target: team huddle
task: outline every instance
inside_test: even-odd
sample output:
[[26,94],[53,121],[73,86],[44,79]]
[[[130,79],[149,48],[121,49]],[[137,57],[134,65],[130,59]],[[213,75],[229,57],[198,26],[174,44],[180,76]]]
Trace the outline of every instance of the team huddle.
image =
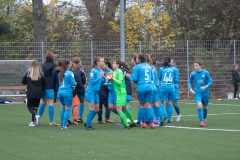
[[[54,99],[57,97],[61,105],[60,118],[60,129],[67,129],[70,123],[76,124],[83,123],[84,101],[86,98],[89,108],[84,126],[86,130],[92,130],[96,129],[90,124],[94,118],[98,113],[98,118],[99,124],[103,123],[101,116],[103,103],[108,111],[108,115],[106,111],[105,122],[114,123],[109,117],[111,112],[117,114],[124,129],[129,129],[133,127],[138,127],[147,128],[148,124],[152,130],[159,126],[165,126],[165,121],[170,124],[172,120],[173,106],[177,114],[176,122],[181,120],[180,107],[178,106],[179,92],[179,71],[174,65],[174,58],[166,57],[161,67],[156,71],[155,67],[156,63],[150,54],[138,54],[131,59],[134,66],[131,73],[127,63],[120,60],[114,60],[112,64],[107,60],[102,57],[94,57],[93,66],[90,72],[86,89],[84,87],[87,80],[84,68],[81,64],[81,57],[74,57],[73,62],[65,59],[59,60],[57,66],[54,62],[55,55],[51,53],[46,53],[45,58],[46,61],[40,66],[36,60],[32,62],[29,69],[24,76],[22,80],[22,84],[27,84],[27,105],[28,109],[32,115],[32,120],[29,124],[29,126],[39,125],[46,106],[48,103],[48,109],[50,126],[54,126],[59,125],[54,122]],[[209,88],[212,84],[212,80],[208,71],[202,68],[202,64],[201,60],[194,60],[194,70],[190,75],[188,87],[193,95],[198,108],[197,111],[200,123],[200,128],[208,124],[206,120],[208,111],[207,107],[209,99]],[[134,121],[133,114],[131,110],[130,104],[132,93],[131,82],[136,83],[136,90],[138,102],[137,122]],[[70,115],[71,111],[73,116],[73,122],[70,121]],[[194,89],[192,89],[192,82],[194,82]],[[101,97],[107,97],[106,101]],[[104,92],[104,87],[108,91]]]

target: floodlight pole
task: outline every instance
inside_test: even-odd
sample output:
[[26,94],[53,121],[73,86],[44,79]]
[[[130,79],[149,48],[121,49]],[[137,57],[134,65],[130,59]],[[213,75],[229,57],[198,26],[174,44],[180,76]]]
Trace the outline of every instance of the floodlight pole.
[[125,62],[125,34],[124,19],[124,0],[120,0],[120,46],[121,60]]

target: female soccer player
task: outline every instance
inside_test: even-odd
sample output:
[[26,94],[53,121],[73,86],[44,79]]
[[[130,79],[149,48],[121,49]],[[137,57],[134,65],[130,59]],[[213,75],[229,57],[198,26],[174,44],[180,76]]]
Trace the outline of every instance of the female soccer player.
[[234,65],[232,72],[232,82],[234,86],[234,97],[232,98],[237,99],[238,99],[236,96],[238,89],[239,85],[237,84],[240,82],[240,78],[238,72],[238,65]]
[[31,62],[29,70],[27,71],[22,80],[22,84],[27,84],[27,105],[28,109],[32,115],[32,120],[29,124],[29,126],[35,126],[35,121],[37,126],[38,124],[39,126],[39,118],[40,118],[37,114],[37,110],[39,105],[42,94],[42,91],[44,83],[44,77],[40,66],[38,62],[36,61],[32,61],[34,62]]
[[138,64],[133,68],[133,73],[130,77],[130,74],[126,73],[125,75],[132,81],[136,83],[137,83],[137,94],[139,102],[140,110],[139,108],[140,112],[139,116],[141,117],[142,123],[142,128],[146,128],[147,127],[146,123],[144,106],[145,107],[147,107],[147,111],[146,113],[150,123],[152,129],[155,129],[155,125],[153,121],[154,120],[154,116],[153,111],[151,107],[152,97],[153,93],[152,89],[153,81],[152,74],[152,70],[151,66],[146,63],[146,58],[144,54],[138,54],[136,59]]
[[61,110],[60,114],[61,124],[61,129],[68,129],[67,126],[67,122],[69,118],[70,114],[70,110],[72,105],[73,93],[73,88],[74,90],[77,84],[75,81],[73,72],[69,70],[72,66],[71,62],[68,60],[63,60],[62,62],[62,66],[60,70],[59,77],[59,85],[58,96],[57,96],[61,104]]
[[90,76],[88,85],[86,89],[86,98],[88,103],[89,109],[86,122],[84,125],[86,128],[86,130],[93,130],[95,129],[91,126],[91,122],[99,110],[99,93],[98,93],[102,84],[105,82],[104,73],[101,68],[104,62],[104,59],[101,57],[94,57],[93,68],[90,72]]
[[[129,128],[135,126],[134,120],[131,112],[126,106],[126,98],[127,94],[126,90],[126,86],[125,82],[124,75],[120,68],[122,65],[122,61],[118,60],[115,60],[112,65],[113,67],[114,72],[113,73],[112,83],[113,83],[115,94],[116,92],[116,109],[120,117],[124,124],[123,130],[124,129],[131,129]],[[129,127],[125,114],[121,111],[124,110],[129,118],[131,122],[131,124]]]
[[177,83],[179,78],[178,78],[176,69],[172,66],[170,64],[171,58],[169,57],[167,57],[164,59],[163,66],[159,68],[159,74],[158,78],[160,82],[161,81],[161,88],[159,96],[159,102],[163,107],[163,102],[166,101],[167,103],[166,109],[168,117],[168,119],[167,123],[171,123],[172,119],[172,105],[175,95],[175,88],[174,84]]
[[[154,123],[161,126],[165,126],[164,121],[164,119],[163,114],[158,102],[159,90],[159,84],[156,70],[154,65],[156,64],[151,55],[152,54],[146,54],[146,58],[148,63],[152,68],[153,84],[154,82],[153,87],[153,97],[152,101],[153,105],[152,109],[153,108],[156,120],[155,122],[154,120]],[[159,116],[160,118],[160,124],[159,121]]]
[[83,118],[84,106],[85,90],[84,86],[86,82],[86,74],[84,70],[83,69],[81,59],[80,57],[76,57],[73,59],[74,65],[74,69],[75,77],[78,79],[76,88],[76,92],[80,101],[80,104],[78,110],[75,107],[75,111],[78,112],[78,117],[77,122],[79,123],[83,123]]
[[41,66],[42,70],[44,74],[44,78],[45,82],[43,91],[42,96],[42,104],[41,104],[39,109],[39,113],[38,113],[41,118],[43,114],[45,109],[46,104],[48,103],[48,110],[50,123],[48,124],[51,126],[57,126],[58,124],[54,122],[54,105],[53,107],[54,99],[54,90],[51,82],[52,76],[52,74],[56,67],[56,64],[53,62],[55,58],[55,56],[53,53],[49,52],[48,51],[45,55],[45,61]]
[[[176,83],[174,83],[175,89],[175,97],[173,101],[173,105],[175,110],[177,114],[177,116],[176,121],[179,122],[181,118],[180,109],[179,104],[178,106],[179,92],[179,86],[178,82]],[[175,67],[176,71],[177,76],[179,79],[179,71],[175,66],[175,63],[173,58],[171,58],[170,65],[174,67]]]
[[[209,88],[212,84],[212,79],[208,71],[204,69],[202,69],[202,61],[200,60],[195,60],[194,63],[194,67],[195,71],[191,72],[189,80],[188,85],[189,88],[191,93],[194,94],[194,98],[197,105],[197,111],[200,122],[199,126],[202,127],[206,125],[207,125],[207,123],[206,119],[208,110],[207,107],[209,100],[210,97],[209,92]],[[192,89],[192,82],[194,82],[194,89]]]

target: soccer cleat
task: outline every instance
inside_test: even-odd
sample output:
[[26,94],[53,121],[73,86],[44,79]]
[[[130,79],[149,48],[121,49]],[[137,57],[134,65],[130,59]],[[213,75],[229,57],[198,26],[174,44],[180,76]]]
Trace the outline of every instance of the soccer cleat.
[[181,119],[181,115],[178,115],[176,121],[177,122],[179,122]]
[[169,120],[168,119],[167,123],[171,123],[173,121]]
[[83,119],[79,117],[77,120],[78,123],[83,123]]
[[203,122],[206,127],[207,123],[206,118]]
[[35,125],[35,123],[34,122],[30,122],[29,125],[30,127],[34,127]]
[[106,119],[105,122],[109,123],[113,123],[115,122],[110,119]]
[[96,129],[91,126],[87,127],[86,126],[86,130],[93,130]]
[[147,125],[144,121],[142,124],[142,128],[147,128]]
[[141,123],[136,123],[136,127],[141,127]]
[[61,129],[63,130],[67,130],[69,128],[66,126],[62,126]]
[[84,127],[86,127],[86,123],[84,123]]
[[151,129],[155,129],[156,127],[153,121],[150,125]]
[[159,126],[165,126],[165,123],[163,122],[161,122]]
[[130,129],[130,126],[125,126],[121,129]]
[[154,124],[156,125],[160,125],[160,122],[158,120],[154,120]]
[[205,123],[204,122],[200,122],[199,126],[201,127],[205,126]]
[[60,125],[55,122],[50,122],[49,125],[52,126],[58,126]]
[[130,124],[130,128],[134,127],[138,127],[137,126],[135,122]]
[[72,124],[74,125],[78,125],[78,122],[74,120]]
[[103,121],[99,121],[99,124],[104,124],[104,122]]
[[40,121],[41,117],[39,115],[35,115],[35,121],[36,125],[40,125]]

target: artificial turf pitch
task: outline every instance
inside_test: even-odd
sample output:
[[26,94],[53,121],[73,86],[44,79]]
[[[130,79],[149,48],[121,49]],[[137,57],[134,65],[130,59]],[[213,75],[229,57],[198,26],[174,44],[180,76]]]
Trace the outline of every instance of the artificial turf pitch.
[[[115,121],[113,124],[98,124],[97,115],[92,122],[92,126],[96,129],[90,131],[85,129],[82,124],[69,126],[69,130],[62,130],[57,126],[49,126],[47,106],[45,112],[41,120],[41,125],[33,127],[28,126],[31,120],[31,116],[25,104],[6,104],[0,105],[0,160],[59,160],[64,159],[75,160],[158,160],[162,159],[167,160],[183,159],[200,160],[214,160],[229,159],[234,160],[240,159],[240,100],[211,100],[209,105],[207,121],[208,125],[204,127],[199,127],[199,121],[197,115],[197,109],[194,101],[179,101],[182,116],[180,122],[175,122],[176,114],[173,109],[173,122],[169,124],[167,122],[165,127],[158,127],[155,129],[144,129],[137,127],[127,130],[122,130],[120,126],[116,125],[119,121],[119,117],[111,112],[111,119]],[[55,105],[55,122],[60,123],[60,106],[57,102]],[[136,102],[131,102],[131,106],[133,114],[136,120],[137,112],[137,107]],[[88,110],[87,104],[85,104],[84,119],[85,121]]]

